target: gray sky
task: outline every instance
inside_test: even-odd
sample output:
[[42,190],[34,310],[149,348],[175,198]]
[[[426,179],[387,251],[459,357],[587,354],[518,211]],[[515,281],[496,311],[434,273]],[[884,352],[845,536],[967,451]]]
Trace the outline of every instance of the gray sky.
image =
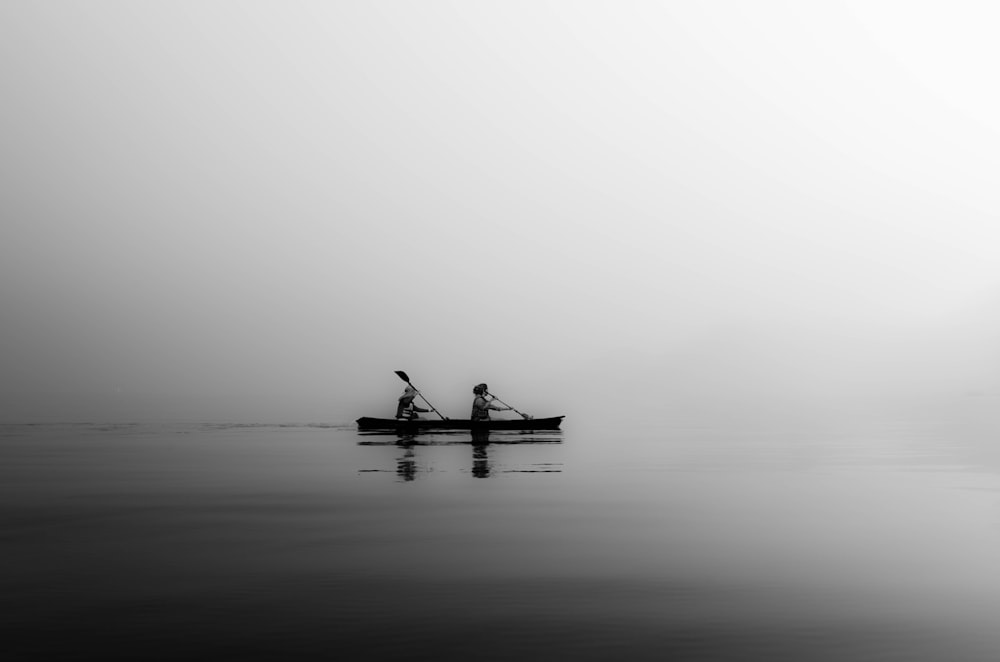
[[985,3],[795,2],[9,2],[0,3],[0,192],[1,418],[5,420],[179,417],[346,421],[362,414],[388,414],[402,384],[391,371],[404,368],[440,409],[464,415],[474,383],[485,380],[508,402],[540,414],[579,412],[581,399],[606,398],[647,408],[646,390],[667,386],[671,393],[787,394],[926,386],[960,393],[996,391],[1000,324],[1000,93],[993,81],[1000,48],[994,34],[1000,11]]

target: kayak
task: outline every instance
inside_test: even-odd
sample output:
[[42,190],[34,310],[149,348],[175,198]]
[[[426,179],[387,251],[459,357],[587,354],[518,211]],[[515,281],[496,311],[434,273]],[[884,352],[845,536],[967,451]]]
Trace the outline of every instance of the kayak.
[[444,429],[471,430],[553,430],[558,429],[564,416],[528,419],[495,419],[484,421],[473,421],[469,419],[416,419],[408,420],[389,418],[362,417],[356,420],[359,430],[440,430]]

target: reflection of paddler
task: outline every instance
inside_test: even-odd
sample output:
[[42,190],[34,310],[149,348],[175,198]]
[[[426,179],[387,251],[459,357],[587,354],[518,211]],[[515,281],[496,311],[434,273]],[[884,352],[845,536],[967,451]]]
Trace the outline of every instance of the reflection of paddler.
[[489,434],[487,430],[481,436],[473,431],[473,437],[472,448],[473,452],[472,475],[477,478],[486,478],[490,476],[491,472],[491,464],[489,458],[487,449],[489,444]]
[[418,412],[427,412],[430,410],[418,407],[413,403],[417,393],[416,389],[410,385],[406,385],[404,392],[399,398],[395,417],[398,419],[412,420],[418,418]]
[[414,454],[412,446],[412,438],[400,441],[399,444],[404,448],[404,452],[397,462],[397,475],[401,477],[405,481],[413,481],[416,476],[416,466]]

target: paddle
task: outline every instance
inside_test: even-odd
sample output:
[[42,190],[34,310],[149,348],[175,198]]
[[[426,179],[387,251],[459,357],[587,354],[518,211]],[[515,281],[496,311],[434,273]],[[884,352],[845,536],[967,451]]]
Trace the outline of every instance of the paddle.
[[431,410],[438,414],[443,420],[449,420],[448,418],[443,416],[422,394],[410,381],[408,376],[405,371],[398,370],[394,372],[399,377],[416,391],[419,396],[427,403]]
[[523,413],[514,408],[503,401],[493,394],[487,392],[486,394],[490,395],[493,399],[499,402],[510,409],[521,415],[523,419],[528,420],[532,419],[534,417]]

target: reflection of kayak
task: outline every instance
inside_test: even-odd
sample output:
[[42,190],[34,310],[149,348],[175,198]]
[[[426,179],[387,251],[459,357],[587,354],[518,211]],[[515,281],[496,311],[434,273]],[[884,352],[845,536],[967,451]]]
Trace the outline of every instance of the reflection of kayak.
[[359,430],[427,430],[450,429],[475,430],[551,430],[558,429],[564,416],[529,419],[496,419],[485,421],[473,421],[469,419],[421,419],[405,420],[389,418],[382,418],[362,417],[356,420]]

